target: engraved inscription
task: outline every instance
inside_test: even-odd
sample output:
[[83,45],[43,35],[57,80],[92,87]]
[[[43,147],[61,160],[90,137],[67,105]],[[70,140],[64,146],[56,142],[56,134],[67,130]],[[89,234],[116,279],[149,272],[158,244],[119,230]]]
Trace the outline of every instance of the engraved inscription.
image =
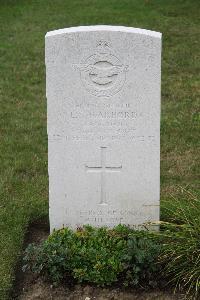
[[127,141],[138,143],[143,142],[154,144],[156,143],[156,137],[154,136],[141,136],[131,135],[127,137],[128,136],[124,134],[112,135],[88,135],[89,134],[82,135],[84,134],[78,135],[67,135],[52,134],[54,135],[49,136],[49,140],[56,141],[54,140],[60,141],[58,140],[75,141],[73,142],[83,141],[124,141],[122,140]]
[[106,41],[100,41],[97,46],[94,54],[90,56],[83,60],[83,61],[78,67],[80,71],[81,80],[83,84],[87,91],[94,95],[98,97],[109,97],[119,92],[123,86],[125,82],[126,76],[127,66],[123,64],[119,58],[115,56],[112,50]]
[[87,173],[88,172],[99,173],[100,171],[101,175],[101,192],[100,205],[107,205],[106,198],[106,189],[105,184],[106,186],[105,177],[105,173],[118,172],[122,169],[122,166],[116,166],[110,167],[112,166],[106,166],[106,147],[101,147],[101,166],[93,166],[93,167],[85,165]]
[[[95,102],[89,103],[86,101],[80,102],[77,98],[74,104],[71,99],[66,99],[65,106],[60,108],[58,116],[60,123],[60,132],[56,131],[56,135],[66,136],[66,140],[81,141],[90,141],[97,140],[112,141],[127,140],[135,142],[136,141],[144,141],[144,137],[139,129],[140,129],[144,118],[148,116],[147,112],[142,112],[130,102],[121,103],[101,102]],[[148,133],[152,136],[151,141],[152,143],[155,139],[151,131]],[[146,136],[146,140],[150,141],[150,138]]]
[[118,224],[126,224],[128,218],[135,218],[133,219],[140,218],[144,218],[144,212],[141,207],[140,208],[129,210],[112,209],[104,210],[106,209],[94,210],[93,209],[87,210],[83,210],[77,211],[78,216],[79,214],[80,220],[80,224],[85,224],[90,223],[97,224],[115,225]]

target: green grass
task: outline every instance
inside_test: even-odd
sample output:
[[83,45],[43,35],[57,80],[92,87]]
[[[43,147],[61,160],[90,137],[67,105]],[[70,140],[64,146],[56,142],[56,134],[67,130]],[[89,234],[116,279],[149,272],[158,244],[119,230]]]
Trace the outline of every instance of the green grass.
[[199,299],[200,295],[200,214],[199,216],[200,208],[200,200],[199,193],[191,193],[188,189],[180,188],[180,192],[182,195],[181,199],[178,199],[173,196],[173,201],[163,201],[163,209],[166,213],[169,222],[161,222],[161,230],[159,236],[162,247],[158,263],[162,265],[162,272],[161,276],[167,281],[175,287],[175,290],[184,290],[185,294],[188,299]]
[[[199,81],[200,61],[199,57],[200,33],[200,24],[198,17],[200,6],[199,0],[85,0],[81,1],[77,0],[0,0],[0,26],[1,30],[0,43],[0,187],[0,299],[7,299],[14,276],[14,268],[21,250],[25,232],[28,224],[35,219],[48,216],[47,139],[46,128],[45,70],[44,61],[44,36],[47,31],[71,26],[97,24],[109,24],[139,27],[163,32],[162,74],[162,113],[161,136],[161,199],[170,206],[172,195],[181,200],[182,194],[177,188],[177,184],[197,192],[198,154],[198,136],[199,122],[198,107],[200,98]],[[161,218],[167,220],[168,214],[163,209]]]

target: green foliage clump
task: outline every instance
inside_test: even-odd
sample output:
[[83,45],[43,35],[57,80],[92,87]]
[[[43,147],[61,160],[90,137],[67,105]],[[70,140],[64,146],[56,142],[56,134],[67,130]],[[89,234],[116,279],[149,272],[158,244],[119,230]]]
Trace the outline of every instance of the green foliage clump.
[[200,293],[200,200],[197,193],[195,194],[188,190],[182,189],[182,199],[180,200],[173,198],[173,203],[167,204],[163,207],[169,215],[171,219],[169,223],[163,223],[163,230],[160,235],[161,241],[160,241],[163,245],[159,258],[159,264],[162,265],[163,275],[169,282],[175,284],[178,289],[186,288],[186,295],[191,295],[192,299],[199,299]]
[[119,281],[125,285],[133,285],[135,286],[143,284],[150,287],[155,280],[155,275],[158,271],[158,267],[155,262],[160,252],[160,246],[156,243],[151,234],[146,231],[135,231],[125,226],[119,225],[113,229],[109,229],[104,227],[98,228],[94,228],[90,226],[85,226],[74,232],[68,228],[65,228],[54,232],[40,246],[30,245],[26,250],[24,270],[29,269],[36,273],[44,275],[50,279],[55,284],[65,280],[70,277],[80,282],[88,282],[96,284],[100,286],[109,285],[115,282]]

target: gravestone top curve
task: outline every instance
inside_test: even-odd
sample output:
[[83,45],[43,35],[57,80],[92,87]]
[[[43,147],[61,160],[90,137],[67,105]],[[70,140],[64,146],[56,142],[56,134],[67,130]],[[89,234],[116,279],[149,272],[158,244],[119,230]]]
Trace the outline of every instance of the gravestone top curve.
[[131,33],[147,35],[154,37],[161,38],[162,34],[162,33],[154,31],[143,29],[130,27],[122,26],[102,25],[93,25],[91,26],[81,26],[66,28],[55,30],[47,32],[46,37],[48,37],[60,34],[71,33],[87,31],[89,32],[96,31],[107,31],[120,32]]

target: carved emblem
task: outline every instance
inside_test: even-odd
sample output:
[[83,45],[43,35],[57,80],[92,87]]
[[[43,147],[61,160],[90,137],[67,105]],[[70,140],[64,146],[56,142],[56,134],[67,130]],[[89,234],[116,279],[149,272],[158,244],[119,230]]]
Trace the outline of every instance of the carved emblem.
[[124,65],[119,58],[115,56],[112,50],[109,46],[107,42],[103,41],[100,41],[97,46],[95,53],[83,60],[83,61],[78,67],[80,71],[81,79],[83,84],[87,90],[87,91],[96,96],[101,97],[109,97],[119,92],[123,86],[125,82],[126,76],[127,66]]

